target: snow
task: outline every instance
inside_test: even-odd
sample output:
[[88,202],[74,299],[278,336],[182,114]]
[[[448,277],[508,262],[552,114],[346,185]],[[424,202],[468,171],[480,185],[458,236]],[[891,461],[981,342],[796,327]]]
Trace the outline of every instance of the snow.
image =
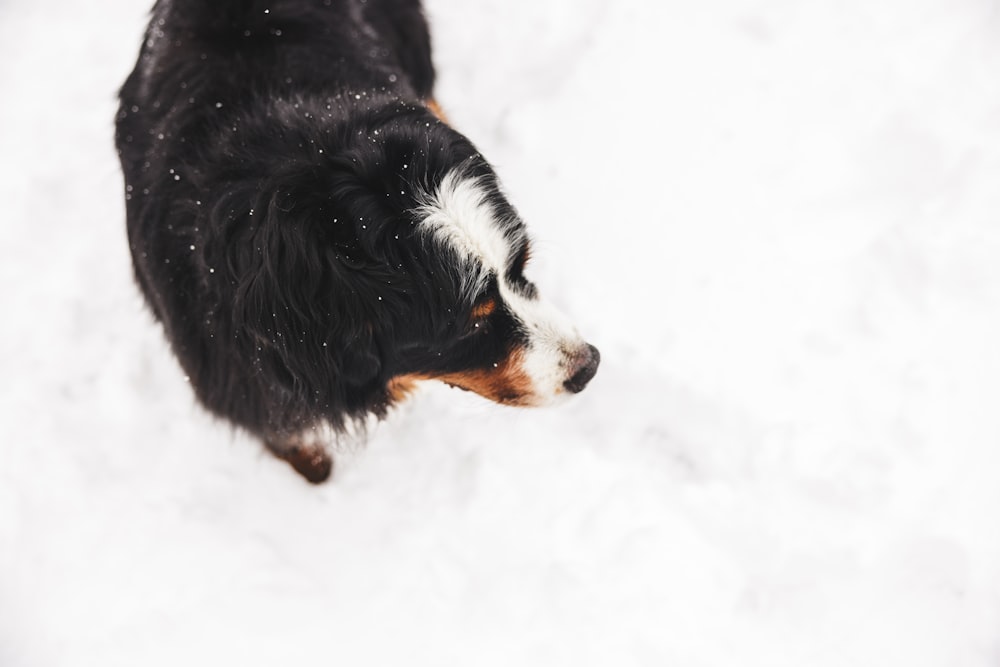
[[0,282],[0,666],[290,664],[297,660],[358,665],[581,665],[994,667],[1000,663],[1000,108],[1000,9],[994,1],[965,0],[667,3],[635,0],[429,0],[440,80],[437,97],[453,122],[494,162],[538,242],[528,273],[602,351],[602,367],[589,389],[562,407],[534,411],[503,408],[442,386],[428,387],[361,442],[344,443],[334,482],[311,488],[257,444],[203,414],[131,282],[120,175],[111,142],[116,89],[134,63],[147,11],[142,3],[108,0],[98,12],[79,3],[0,3]]

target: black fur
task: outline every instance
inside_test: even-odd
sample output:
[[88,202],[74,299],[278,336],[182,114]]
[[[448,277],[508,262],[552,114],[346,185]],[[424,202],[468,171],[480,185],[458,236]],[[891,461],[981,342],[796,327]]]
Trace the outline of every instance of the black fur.
[[471,343],[462,326],[473,305],[462,294],[457,260],[447,248],[430,245],[414,231],[420,193],[433,190],[447,172],[459,166],[489,189],[491,202],[513,226],[522,224],[500,193],[494,173],[470,142],[426,109],[433,83],[428,32],[417,0],[159,0],[136,67],[122,88],[116,140],[125,177],[128,231],[137,282],[165,332],[198,397],[208,409],[255,434],[288,459],[302,432],[325,421],[338,430],[371,414],[383,416],[394,398],[391,379],[408,374],[486,368],[502,359],[520,333],[502,311],[492,318],[490,334]]

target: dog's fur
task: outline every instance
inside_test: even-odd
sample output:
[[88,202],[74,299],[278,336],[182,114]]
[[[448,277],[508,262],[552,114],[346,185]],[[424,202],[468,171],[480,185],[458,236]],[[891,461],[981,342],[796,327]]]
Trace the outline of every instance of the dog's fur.
[[158,0],[136,66],[122,88],[116,140],[125,177],[128,232],[137,281],[201,402],[212,412],[253,433],[312,482],[324,480],[332,463],[319,435],[382,415],[418,380],[439,379],[509,405],[537,405],[582,389],[597,370],[598,354],[555,311],[543,304],[523,273],[529,242],[522,222],[502,193],[494,171],[470,142],[435,115],[429,34],[418,0]]

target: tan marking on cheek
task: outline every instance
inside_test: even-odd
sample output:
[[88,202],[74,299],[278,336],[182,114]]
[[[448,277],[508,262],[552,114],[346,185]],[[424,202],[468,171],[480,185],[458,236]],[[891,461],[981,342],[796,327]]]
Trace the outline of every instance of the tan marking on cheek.
[[430,99],[425,102],[425,106],[442,122],[448,124],[449,122],[447,117],[438,103],[434,99]]
[[523,368],[523,352],[519,347],[497,364],[493,369],[476,369],[440,375],[433,378],[454,386],[471,391],[498,403],[525,406],[534,404],[531,379]]
[[404,400],[408,398],[416,388],[417,382],[428,378],[413,374],[409,374],[394,377],[387,383],[387,391],[391,402],[396,403]]

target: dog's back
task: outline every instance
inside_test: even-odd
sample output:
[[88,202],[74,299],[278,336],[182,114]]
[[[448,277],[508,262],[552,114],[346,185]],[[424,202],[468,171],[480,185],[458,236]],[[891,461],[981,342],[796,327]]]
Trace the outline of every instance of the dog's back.
[[151,142],[157,142],[161,130],[195,132],[218,119],[217,110],[245,103],[248,97],[292,98],[313,94],[331,97],[358,91],[366,94],[378,83],[385,92],[404,99],[429,101],[434,81],[428,29],[418,0],[157,0],[136,67],[121,90],[118,145],[129,172],[144,163]]

